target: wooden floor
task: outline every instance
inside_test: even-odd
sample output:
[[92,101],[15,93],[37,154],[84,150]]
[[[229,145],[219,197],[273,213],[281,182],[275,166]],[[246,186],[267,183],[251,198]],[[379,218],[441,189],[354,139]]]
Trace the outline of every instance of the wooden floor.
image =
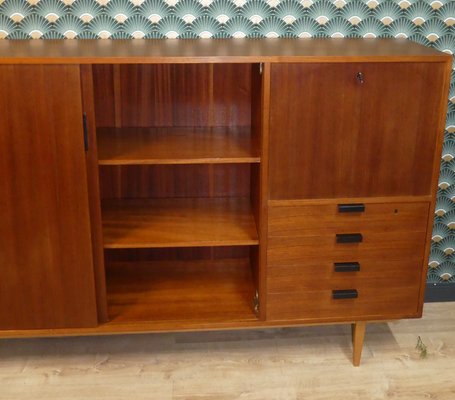
[[[426,305],[423,319],[371,325],[367,327],[366,343],[360,368],[354,368],[351,363],[350,331],[348,326],[326,326],[267,330],[143,335],[107,337],[17,340],[0,340],[0,400],[28,399],[65,400],[82,399],[86,400],[189,399],[199,400],[266,399],[335,400],[422,399],[455,400],[455,303],[436,303]],[[422,359],[416,347],[419,335],[427,348],[427,356]]]

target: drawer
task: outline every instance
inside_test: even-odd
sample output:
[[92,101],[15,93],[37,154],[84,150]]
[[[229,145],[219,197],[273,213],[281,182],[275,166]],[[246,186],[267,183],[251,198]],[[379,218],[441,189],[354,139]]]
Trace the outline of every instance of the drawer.
[[381,232],[363,231],[361,243],[337,243],[336,234],[332,233],[321,236],[296,236],[268,237],[267,262],[268,266],[302,265],[306,263],[321,260],[329,260],[339,262],[357,261],[362,258],[375,259],[389,261],[423,257],[426,240],[426,231],[410,231],[406,232],[386,231]]
[[[305,236],[324,235],[336,233],[355,232],[371,232],[392,231],[396,232],[409,231],[426,231],[429,208],[429,201],[417,202],[369,203],[362,204],[354,202],[336,203],[328,203],[304,205],[269,206],[269,216],[268,235],[272,237],[287,236]],[[353,203],[353,207],[348,206]]]
[[[339,203],[326,201],[319,204],[290,204],[269,207],[269,224],[267,258],[267,318],[271,320],[297,320],[301,319],[316,320],[353,320],[360,317],[381,318],[394,318],[417,315],[426,240],[429,205],[428,201],[414,202],[374,202],[348,207],[339,207]],[[355,290],[358,297],[337,299],[332,298],[332,290]],[[351,263],[343,267],[352,271],[335,272],[335,262],[341,270],[341,263]],[[356,202],[346,202],[341,205],[351,204]]]
[[358,293],[358,298],[333,299],[331,290],[316,290],[310,291],[268,294],[267,301],[267,320],[274,321],[307,320],[323,320],[348,321],[368,317],[372,319],[390,319],[416,316],[418,312],[419,286],[413,285],[390,286],[386,288],[368,284],[363,284],[356,287],[348,284],[345,289],[356,289]]
[[413,256],[395,260],[386,260],[379,258],[360,257],[354,260],[344,261],[326,259],[320,260],[306,260],[299,264],[280,266],[270,265],[267,270],[267,293],[283,293],[326,290],[366,287],[378,287],[386,289],[399,283],[419,288],[423,271],[423,257]]

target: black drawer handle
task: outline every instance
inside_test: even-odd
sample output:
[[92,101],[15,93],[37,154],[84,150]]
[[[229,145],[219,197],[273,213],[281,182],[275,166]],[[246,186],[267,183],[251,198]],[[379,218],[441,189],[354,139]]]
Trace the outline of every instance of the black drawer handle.
[[347,234],[336,234],[336,243],[360,243],[363,241],[363,237],[361,233],[349,233]]
[[334,263],[334,266],[335,272],[356,272],[360,271],[360,264],[357,262],[344,262],[340,263]]
[[362,203],[353,203],[351,204],[338,204],[338,212],[341,213],[353,213],[364,212],[365,210],[365,205]]
[[348,289],[344,290],[332,290],[332,298],[336,300],[341,299],[349,299],[356,298],[358,297],[358,293],[356,289]]

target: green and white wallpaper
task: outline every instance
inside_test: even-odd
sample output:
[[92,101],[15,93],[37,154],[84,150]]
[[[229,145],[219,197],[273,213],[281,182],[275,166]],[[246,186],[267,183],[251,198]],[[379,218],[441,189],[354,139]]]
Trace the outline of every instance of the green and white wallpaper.
[[[455,54],[455,0],[212,0],[0,0],[0,39],[88,39],[159,38],[166,39],[244,37],[256,38],[295,37],[368,37],[401,37],[441,50],[451,55]],[[444,146],[441,162],[441,170],[430,261],[429,282],[455,282],[455,69],[452,76]]]

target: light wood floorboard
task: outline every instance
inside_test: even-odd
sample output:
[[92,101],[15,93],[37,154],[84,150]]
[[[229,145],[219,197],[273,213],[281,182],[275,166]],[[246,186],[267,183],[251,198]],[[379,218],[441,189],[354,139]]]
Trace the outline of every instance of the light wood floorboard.
[[[140,400],[144,399],[173,400],[269,400],[335,400],[339,399],[360,400],[420,400],[426,399],[455,400],[455,303],[426,304],[423,319],[368,325],[360,368],[352,367],[351,333],[349,325],[326,326],[267,330],[116,336],[101,337],[7,340],[0,341],[0,400],[6,400],[62,400],[104,400]],[[427,347],[427,356],[422,359],[416,347],[418,335]]]

